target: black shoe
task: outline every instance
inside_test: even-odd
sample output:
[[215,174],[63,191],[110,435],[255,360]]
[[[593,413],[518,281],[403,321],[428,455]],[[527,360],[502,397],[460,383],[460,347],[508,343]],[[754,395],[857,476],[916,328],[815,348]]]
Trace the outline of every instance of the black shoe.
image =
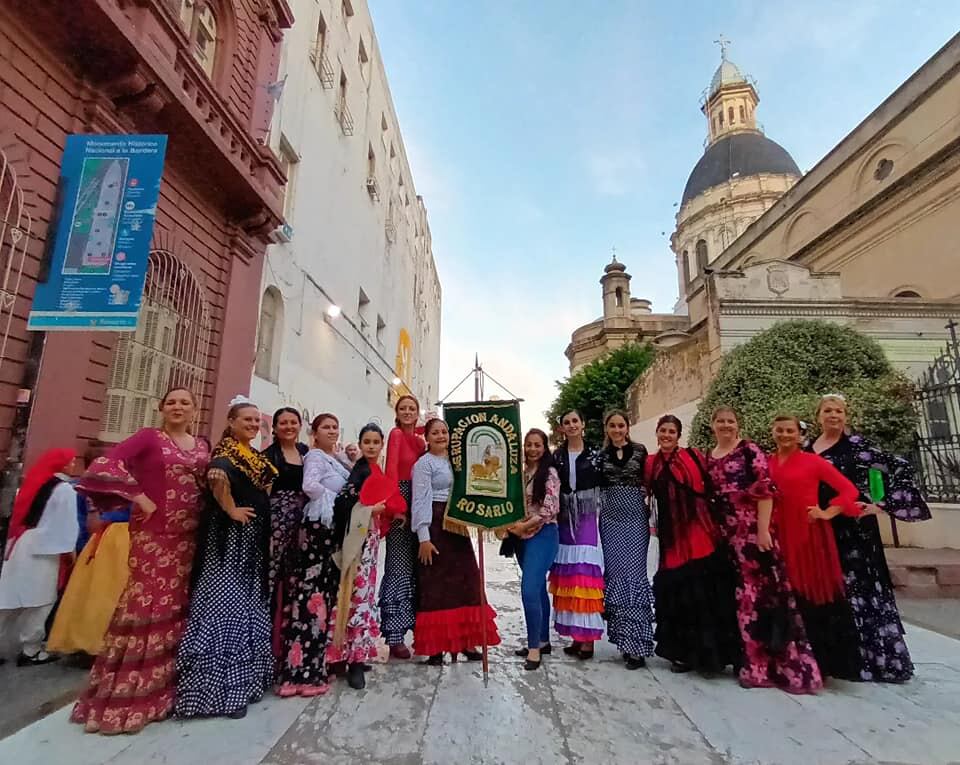
[[347,673],[347,679],[350,687],[357,690],[361,690],[365,688],[365,679],[363,665],[358,663],[350,664]]
[[16,667],[34,666],[38,666],[58,661],[60,657],[56,655],[47,652],[41,649],[33,656],[28,656],[21,652],[16,659]]
[[630,670],[634,670],[645,667],[646,665],[645,659],[643,657],[628,655],[624,655],[626,669]]
[[582,647],[577,654],[577,658],[581,660],[591,660],[594,656],[594,649],[591,645],[591,647],[587,648]]
[[[549,642],[540,647],[541,656],[546,655],[552,654],[552,646]],[[525,659],[528,655],[529,648],[522,648],[515,651],[514,655]]]
[[461,652],[467,660],[472,662],[481,661],[483,657],[482,653],[478,651],[472,651],[469,650]]
[[245,718],[247,714],[247,707],[243,707],[233,712],[225,715],[228,719],[232,719],[236,720]]
[[535,661],[528,659],[523,663],[523,669],[527,671],[531,671],[536,670],[540,667],[542,662],[541,660]]
[[442,666],[444,663],[444,658],[442,653],[431,656],[423,662],[424,665],[435,666]]
[[579,657],[581,650],[581,644],[579,641],[575,641],[570,645],[563,648],[563,652],[567,655],[575,657]]

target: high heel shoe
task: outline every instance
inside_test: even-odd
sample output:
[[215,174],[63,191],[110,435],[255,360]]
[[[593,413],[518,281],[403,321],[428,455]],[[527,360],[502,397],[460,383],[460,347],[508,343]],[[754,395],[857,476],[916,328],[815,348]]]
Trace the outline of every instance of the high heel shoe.
[[349,665],[347,673],[347,679],[350,687],[357,690],[361,690],[365,688],[365,679],[363,665],[360,663],[354,663]]
[[592,644],[585,644],[581,646],[577,656],[580,660],[591,660],[594,656],[594,648]]
[[442,653],[431,656],[423,662],[422,661],[423,665],[434,666],[442,666],[444,662],[444,658]]
[[570,645],[563,648],[563,652],[567,655],[575,657],[579,657],[581,652],[582,645],[580,641],[574,641]]
[[[550,643],[546,643],[539,648],[541,656],[546,655],[552,654],[552,646]],[[529,648],[522,648],[515,651],[515,655],[522,658],[526,658],[528,655]]]
[[532,671],[537,670],[541,666],[542,660],[536,660],[526,659],[523,665],[523,669],[526,671]]

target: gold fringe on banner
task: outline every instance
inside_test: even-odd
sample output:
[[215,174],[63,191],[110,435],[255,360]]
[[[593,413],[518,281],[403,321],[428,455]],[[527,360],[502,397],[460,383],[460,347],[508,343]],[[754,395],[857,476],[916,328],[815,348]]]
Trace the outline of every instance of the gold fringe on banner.
[[443,521],[443,528],[445,531],[467,537],[470,537],[470,527],[462,523],[452,519],[445,515]]

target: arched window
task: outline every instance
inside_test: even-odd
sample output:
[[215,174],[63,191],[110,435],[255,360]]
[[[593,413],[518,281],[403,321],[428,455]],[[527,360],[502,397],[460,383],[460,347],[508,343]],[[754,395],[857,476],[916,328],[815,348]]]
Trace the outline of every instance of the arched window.
[[617,308],[623,308],[623,292],[621,287],[617,287],[615,291],[615,304]]
[[256,375],[272,382],[278,382],[283,328],[283,302],[281,294],[276,287],[270,286],[264,292],[262,301],[258,331],[255,370]]
[[691,279],[689,255],[688,250],[683,250],[681,256],[683,284],[687,284]]
[[707,243],[703,238],[697,241],[695,248],[695,253],[697,273],[702,275],[707,267],[708,265],[708,254]]
[[181,23],[191,41],[191,52],[209,77],[213,76],[218,39],[217,34],[217,21],[209,0],[180,0],[180,17]]
[[746,118],[745,115],[745,110],[744,105],[741,104],[739,107],[739,114],[741,122],[744,122]]
[[902,290],[895,293],[894,297],[899,298],[921,298],[922,296],[917,292],[913,290]]
[[190,269],[168,252],[158,250],[150,253],[147,274],[137,327],[133,333],[122,333],[114,348],[108,380],[101,425],[100,440],[117,443],[138,430],[158,423],[158,403],[169,387],[182,386],[192,391],[203,406],[210,333],[209,311],[199,283]]
[[734,115],[734,110],[732,106],[731,105],[728,109],[728,114],[729,122],[731,125],[735,122]]

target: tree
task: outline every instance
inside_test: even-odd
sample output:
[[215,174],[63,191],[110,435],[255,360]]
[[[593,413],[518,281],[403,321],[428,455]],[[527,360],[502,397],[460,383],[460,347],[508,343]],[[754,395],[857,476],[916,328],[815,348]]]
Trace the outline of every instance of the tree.
[[616,408],[625,408],[625,393],[633,383],[652,363],[655,352],[650,344],[632,343],[619,348],[585,366],[563,381],[556,381],[558,394],[551,407],[545,414],[556,436],[559,432],[558,418],[572,409],[578,410],[586,421],[586,438],[593,443],[599,443],[602,438],[602,421],[605,411]]
[[811,433],[816,435],[815,411],[821,395],[840,392],[847,400],[848,415],[852,428],[898,454],[911,448],[918,417],[913,406],[913,385],[904,375],[894,370],[878,343],[850,328],[821,321],[792,320],[780,323],[760,333],[728,353],[700,406],[691,428],[691,443],[703,447],[713,442],[709,419],[717,406],[730,405],[739,415],[742,433],[768,449],[774,447],[770,433],[772,418],[779,413],[794,414],[811,425]]

